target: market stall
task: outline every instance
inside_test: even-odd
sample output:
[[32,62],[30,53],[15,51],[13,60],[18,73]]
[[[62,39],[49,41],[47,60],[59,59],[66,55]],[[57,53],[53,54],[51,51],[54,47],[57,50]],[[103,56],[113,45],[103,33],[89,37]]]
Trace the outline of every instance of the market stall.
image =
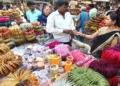
[[[118,86],[118,78],[117,69],[111,64],[107,62],[106,62],[110,56],[106,57],[103,55],[107,53],[103,53],[101,59],[96,58],[94,56],[90,55],[90,51],[91,47],[87,45],[76,40],[72,40],[73,44],[77,45],[77,48],[74,48],[71,46],[64,44],[49,37],[49,34],[46,33],[43,26],[38,24],[39,23],[23,23],[25,22],[16,23],[12,24],[15,21],[19,21],[20,17],[18,13],[16,12],[10,13],[12,12],[6,12],[2,11],[1,14],[0,23],[6,23],[3,25],[1,25],[0,30],[0,82],[0,86],[53,86]],[[97,28],[102,26],[98,24],[100,24],[104,18],[102,17],[97,17],[93,20],[89,21],[88,25],[93,25],[94,22],[94,27],[98,27],[96,28],[92,28],[92,30],[97,30]],[[71,14],[73,11],[73,14],[78,15],[77,9],[71,9]],[[83,48],[88,51],[86,54],[80,49]],[[120,64],[119,60],[119,56],[117,66],[118,68]],[[13,18],[13,14],[17,16],[18,17]],[[12,23],[6,25],[9,21],[12,22]],[[88,29],[93,26],[88,26],[87,30]],[[110,60],[114,59],[111,56]],[[102,59],[106,59],[106,61],[103,61]],[[114,61],[113,64],[115,63]]]

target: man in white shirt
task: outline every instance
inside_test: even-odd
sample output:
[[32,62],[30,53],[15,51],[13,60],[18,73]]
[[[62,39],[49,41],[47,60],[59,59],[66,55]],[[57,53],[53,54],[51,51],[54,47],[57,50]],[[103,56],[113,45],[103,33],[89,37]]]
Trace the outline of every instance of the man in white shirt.
[[49,15],[47,19],[46,31],[49,33],[52,33],[55,40],[56,40],[65,44],[69,44],[70,45],[71,38],[71,34],[77,35],[76,33],[77,31],[75,29],[74,23],[71,15],[68,11],[68,5],[69,5],[67,1],[63,0],[59,0],[57,4],[58,6],[58,10],[57,10]]
[[90,10],[89,12],[90,20],[92,20],[97,14],[97,10],[94,5],[95,4],[89,4],[88,6]]

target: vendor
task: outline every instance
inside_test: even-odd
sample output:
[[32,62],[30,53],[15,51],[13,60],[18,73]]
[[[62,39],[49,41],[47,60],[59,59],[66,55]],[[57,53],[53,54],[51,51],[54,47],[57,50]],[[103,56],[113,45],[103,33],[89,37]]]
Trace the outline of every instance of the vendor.
[[42,14],[42,12],[36,9],[35,8],[35,3],[32,1],[28,1],[27,3],[27,7],[28,6],[30,10],[29,9],[26,13],[27,20],[31,23],[36,22],[38,21],[38,17]]
[[57,10],[49,15],[47,19],[46,31],[49,33],[52,33],[55,40],[56,40],[65,44],[69,44],[70,45],[71,38],[71,34],[77,35],[75,34],[76,32],[73,20],[71,15],[68,11],[68,5],[69,5],[67,1],[63,0],[59,0],[57,4],[58,6],[57,5],[58,9]]

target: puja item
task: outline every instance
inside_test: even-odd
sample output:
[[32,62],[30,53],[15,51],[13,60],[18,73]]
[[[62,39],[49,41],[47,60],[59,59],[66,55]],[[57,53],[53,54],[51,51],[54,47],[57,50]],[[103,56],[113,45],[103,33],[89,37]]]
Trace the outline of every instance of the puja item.
[[58,69],[58,73],[62,74],[63,72],[64,74],[64,68],[63,67],[59,67]]
[[43,69],[44,69],[45,65],[44,62],[38,62],[37,65],[38,68]]
[[[18,70],[18,67],[20,67],[22,63],[21,58],[20,56],[16,55],[11,56],[5,55],[4,54],[4,58],[0,58],[0,75],[6,75],[10,73],[10,72],[14,72],[17,68]],[[5,56],[6,56],[6,57],[5,58]]]
[[117,78],[118,74],[117,76],[118,72],[117,74],[117,68],[115,68],[115,66],[111,64],[110,63],[103,60],[95,60],[91,62],[89,66],[89,68],[90,68],[98,72],[102,75],[109,80],[110,86],[119,86],[117,85],[118,83],[118,76]]
[[5,23],[9,21],[9,18],[5,17],[0,17],[0,21],[1,23]]
[[34,61],[39,62],[44,62],[43,58],[39,57],[36,57]]
[[6,75],[10,73],[10,72],[14,72],[17,68],[18,70],[18,67],[22,64],[22,60],[21,56],[17,55],[13,55],[15,54],[11,51],[10,52],[10,47],[7,45],[3,43],[4,44],[0,44],[0,75]]
[[66,61],[65,63],[64,70],[65,68],[65,72],[70,72],[71,71],[72,63],[71,61]]
[[61,60],[61,56],[58,54],[57,54],[53,56],[52,59],[52,64],[54,65],[58,65],[59,67]]
[[60,45],[55,46],[54,51],[55,49],[55,53],[61,55],[63,61],[64,60],[65,61],[67,56],[71,55],[70,54],[70,46],[68,45],[62,44],[58,44]]
[[6,53],[10,51],[10,47],[6,44],[2,43],[1,45],[0,43],[0,55],[6,54]]
[[[105,49],[102,51],[101,58],[102,59],[114,65],[118,68],[120,68],[120,51],[115,49],[110,49],[112,48],[108,49]],[[119,49],[119,48],[118,47],[118,49]]]
[[[20,70],[15,71],[17,72],[11,73],[6,77],[1,80],[0,85],[1,86],[10,86],[8,85],[13,86],[15,86],[20,83],[24,81],[25,80],[29,80],[33,86],[40,86],[39,82],[37,78],[37,77],[32,74],[32,71],[28,70],[18,69]],[[28,85],[27,84],[27,86],[28,86]]]
[[21,30],[21,28],[17,25],[9,27],[10,33],[11,31],[11,35],[12,35],[16,45],[20,45],[20,44],[25,42],[24,33],[23,35],[23,30]]
[[37,70],[33,72],[35,76],[37,76],[41,83],[41,85],[39,86],[46,86],[44,85],[50,81],[50,79],[48,77],[48,71],[44,69],[40,70]]
[[58,73],[58,65],[51,65],[50,68],[50,76],[53,77]]
[[97,72],[96,72],[93,70],[89,68],[85,67],[82,67],[78,68],[78,67],[74,69],[70,72],[68,74],[67,80],[70,81],[70,82],[75,84],[75,86],[110,86],[110,85],[107,79],[103,76]]
[[53,64],[52,63],[52,59],[54,55],[52,54],[51,54],[47,56],[49,65]]
[[72,56],[68,56],[67,59],[67,61],[69,61],[73,62],[73,57]]
[[59,73],[55,75],[55,78],[59,77],[61,74],[60,75]]
[[9,27],[0,27],[0,40],[1,38],[0,42],[3,43],[1,42],[8,43],[11,41],[11,34],[9,29],[7,28]]
[[56,78],[54,77],[52,77],[50,81],[50,83],[51,83],[55,82]]
[[70,82],[65,79],[60,79],[62,80],[57,80],[53,83],[49,86],[76,86],[74,84]]

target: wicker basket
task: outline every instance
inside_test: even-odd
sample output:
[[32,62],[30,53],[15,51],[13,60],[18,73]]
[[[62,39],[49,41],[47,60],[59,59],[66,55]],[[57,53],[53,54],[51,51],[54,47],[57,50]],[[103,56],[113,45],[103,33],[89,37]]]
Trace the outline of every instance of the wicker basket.
[[71,14],[72,15],[79,15],[80,13],[80,9],[78,8],[74,8],[76,9],[69,9],[69,11]]

